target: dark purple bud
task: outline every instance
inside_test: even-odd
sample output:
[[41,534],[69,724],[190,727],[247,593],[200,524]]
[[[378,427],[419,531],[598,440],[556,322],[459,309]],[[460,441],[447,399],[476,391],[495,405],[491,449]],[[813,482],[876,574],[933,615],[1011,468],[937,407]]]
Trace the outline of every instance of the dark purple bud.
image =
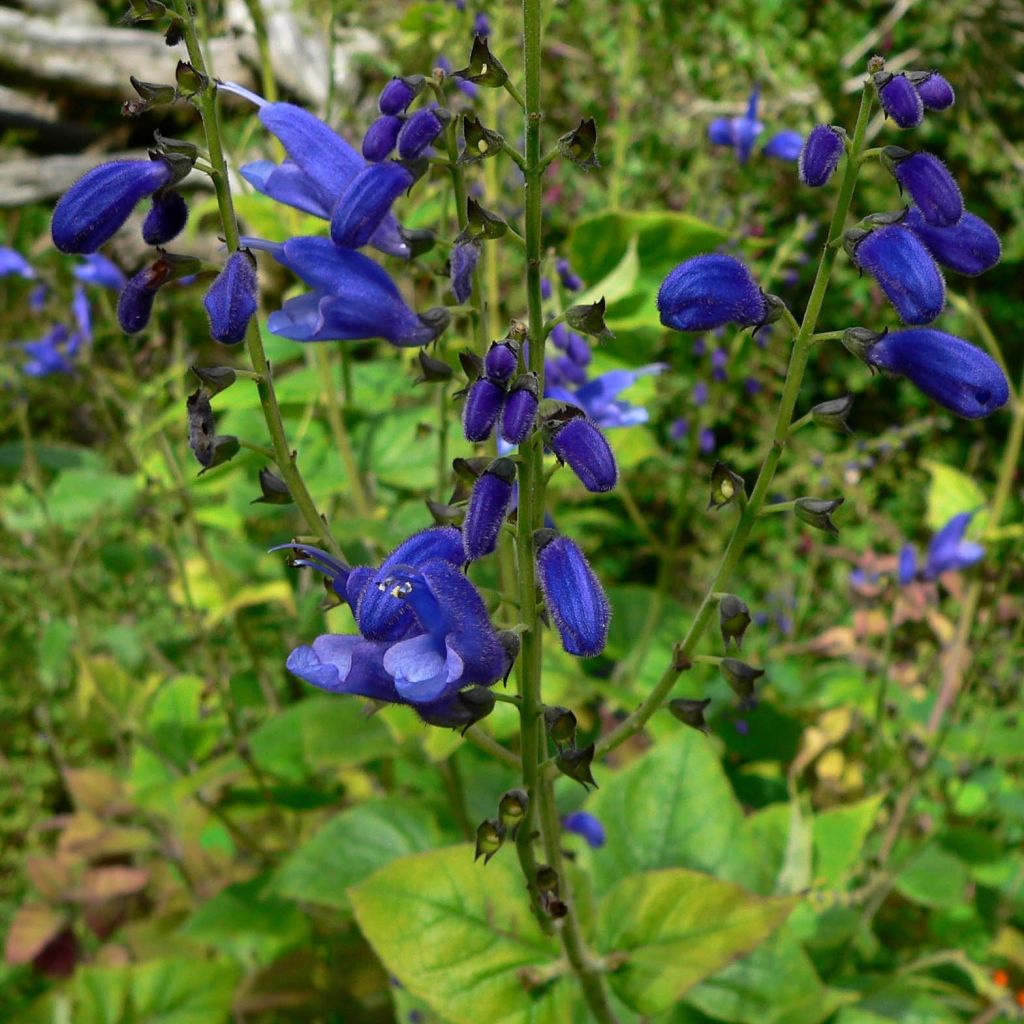
[[462,423],[466,440],[477,442],[486,440],[490,435],[505,400],[505,390],[484,377],[475,382],[469,389],[463,411]]
[[354,177],[338,200],[331,217],[330,235],[335,245],[344,249],[357,249],[368,243],[389,213],[395,200],[414,183],[413,175],[398,163],[388,162],[370,165]]
[[254,260],[246,251],[238,251],[230,256],[224,268],[213,282],[204,299],[204,305],[209,316],[211,337],[222,344],[236,344],[244,339],[249,323],[258,308],[258,286]]
[[119,323],[123,331],[128,334],[134,334],[143,330],[149,323],[156,294],[160,287],[167,282],[170,276],[170,269],[164,260],[159,260],[154,264],[145,268],[130,279],[119,294],[117,313]]
[[549,338],[554,346],[564,351],[568,350],[570,332],[564,323],[557,323],[551,330]]
[[460,241],[455,244],[450,254],[450,269],[451,291],[457,302],[466,303],[472,294],[472,275],[481,254],[481,248],[478,242],[472,241]]
[[937,261],[946,268],[968,276],[977,276],[994,267],[1001,259],[1001,245],[998,235],[985,221],[970,212],[965,212],[959,223],[949,227],[936,227],[928,223],[917,209],[911,207],[902,223],[919,237]]
[[139,201],[166,185],[172,180],[173,170],[169,163],[162,159],[150,161],[113,161],[94,168],[77,180],[58,202],[54,211],[51,228],[54,244],[61,252],[85,254],[94,252],[114,235],[127,219]]
[[562,285],[567,291],[574,292],[581,290],[583,287],[583,282],[579,277],[572,269],[567,259],[561,258],[556,261],[556,270],[558,274]]
[[[558,770],[570,778],[581,783],[588,792],[590,786],[597,788],[597,784],[592,774],[591,766],[595,753],[595,744],[591,743],[586,748],[576,748],[560,749],[556,756],[556,766]],[[566,912],[565,905],[556,899],[553,904],[549,906],[549,912],[554,916],[564,916]],[[538,883],[540,883],[542,872],[551,868],[541,868],[538,872]],[[557,896],[557,875],[556,877],[556,891]]]
[[149,245],[158,246],[167,244],[182,231],[188,218],[188,207],[182,195],[174,190],[155,196],[151,207],[145,218],[142,229],[143,240]]
[[729,685],[741,699],[740,708],[753,707],[754,682],[764,674],[764,670],[760,670],[738,659],[730,658],[723,658],[719,665],[721,674]]
[[518,367],[518,349],[512,341],[493,341],[483,361],[484,374],[493,382],[500,385],[506,384],[512,377]]
[[378,108],[381,114],[394,116],[403,113],[411,102],[422,88],[424,80],[421,76],[412,76],[405,78],[394,77],[380,93],[378,101]]
[[550,438],[549,445],[556,456],[570,467],[588,491],[600,493],[612,490],[617,482],[617,467],[613,453],[605,437],[596,425],[584,416],[578,416],[558,427]]
[[586,382],[587,376],[585,370],[567,355],[557,357],[555,361],[558,375],[563,379],[572,384],[579,386]]
[[542,299],[546,301],[552,297],[552,288],[550,280],[546,277],[541,279],[541,291]]
[[722,254],[705,254],[688,259],[673,269],[662,283],[657,299],[662,325],[681,331],[703,331],[733,323],[745,326],[755,326],[763,322],[768,314],[768,303],[747,267],[735,257]]
[[1009,387],[1004,373],[987,353],[958,337],[928,328],[904,330],[879,335],[856,328],[846,332],[843,343],[870,366],[908,378],[928,397],[957,415],[970,419],[986,417],[1009,401]]
[[513,382],[506,400],[502,418],[501,435],[509,444],[518,445],[524,442],[529,435],[533,427],[539,402],[539,385],[536,375],[532,373],[524,373]]
[[592,357],[592,353],[589,345],[583,337],[574,333],[569,333],[566,351],[568,356],[574,363],[580,367],[585,367],[590,364]]
[[578,545],[568,537],[556,536],[549,540],[545,537],[539,538],[542,544],[536,554],[538,580],[544,595],[547,610],[559,634],[564,650],[579,657],[593,657],[603,652],[607,640],[611,611],[609,603],[601,584]]
[[943,278],[933,258],[919,238],[912,232],[898,224],[890,224],[874,229],[858,238],[860,232],[856,229],[848,233],[848,251],[856,265],[876,279],[903,321],[908,324],[926,324],[936,319],[941,313],[945,304],[945,287]]
[[499,458],[494,460],[484,473],[476,480],[471,493],[463,526],[463,541],[467,562],[475,561],[496,550],[501,527],[509,511],[513,494],[513,485],[516,473],[515,464],[508,458]]
[[918,92],[903,73],[890,75],[886,71],[875,77],[879,100],[884,111],[898,127],[906,129],[914,128],[920,125],[923,119],[923,102]]
[[484,13],[480,12],[475,15],[473,30],[475,34],[481,37],[487,37],[491,30],[489,21],[487,17]]
[[931,153],[923,152],[910,153],[897,147],[886,147],[883,156],[891,172],[903,190],[909,192],[925,221],[933,226],[947,227],[958,223],[964,212],[961,192],[956,182],[942,161]]
[[443,129],[443,125],[435,110],[428,108],[417,110],[405,123],[399,134],[397,142],[399,155],[402,159],[409,160],[420,156],[423,152],[437,137]]
[[366,160],[375,163],[385,160],[394,149],[403,124],[402,119],[394,115],[381,115],[370,126],[365,133],[362,144],[362,153]]
[[823,187],[834,174],[844,150],[844,138],[840,130],[830,125],[821,124],[812,129],[801,150],[798,162],[798,173],[800,181],[811,187]]
[[935,71],[927,72],[910,73],[908,76],[916,88],[924,106],[928,109],[938,111],[947,109],[955,103],[955,93],[950,83],[942,75]]

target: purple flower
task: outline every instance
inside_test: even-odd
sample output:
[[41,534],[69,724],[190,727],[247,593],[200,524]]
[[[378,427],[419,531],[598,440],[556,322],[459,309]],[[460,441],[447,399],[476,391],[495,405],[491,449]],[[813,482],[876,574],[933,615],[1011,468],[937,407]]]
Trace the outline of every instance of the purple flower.
[[710,454],[714,452],[716,445],[715,435],[713,429],[709,427],[703,427],[699,433],[698,446],[700,451],[705,454]]
[[129,279],[119,295],[117,310],[118,321],[125,334],[134,334],[142,331],[148,326],[157,292],[166,283],[168,267],[161,260],[156,263],[146,267]]
[[472,293],[472,276],[481,253],[481,247],[479,243],[472,240],[457,242],[453,247],[450,257],[450,269],[451,291],[457,302],[464,303],[468,301]]
[[560,258],[556,260],[556,271],[558,274],[562,285],[568,292],[577,292],[583,288],[583,282],[579,276],[573,271],[567,259]]
[[620,369],[608,371],[587,381],[584,385],[573,391],[557,385],[549,386],[545,383],[545,397],[557,399],[581,408],[592,421],[603,429],[633,426],[647,422],[649,418],[648,410],[619,399],[619,394],[633,385],[641,377],[658,374],[667,369],[667,364],[655,363],[632,370]]
[[436,111],[430,108],[423,108],[415,112],[404,124],[399,134],[397,142],[399,156],[404,160],[410,160],[419,157],[443,130],[444,126]]
[[505,388],[486,378],[480,378],[470,386],[463,409],[463,430],[466,441],[481,442],[489,437],[502,410],[505,399]]
[[700,407],[707,403],[709,395],[709,389],[706,381],[697,380],[694,385],[691,397],[694,405]]
[[393,116],[402,114],[421,89],[423,84],[421,79],[415,78],[402,78],[396,77],[391,79],[381,92],[378,99],[378,108],[383,115]]
[[[738,162],[742,165],[748,161],[758,138],[764,129],[763,123],[757,119],[760,86],[755,84],[748,98],[747,110],[744,115],[732,119],[724,118],[715,119],[709,124],[708,133],[709,139],[713,144],[731,146],[736,152]],[[786,130],[776,134],[766,143],[762,150],[763,155],[786,160],[797,160],[803,140],[797,132]]]
[[821,124],[815,127],[808,136],[799,155],[798,174],[800,181],[811,187],[820,187],[825,185],[834,174],[844,150],[843,134],[831,125]]
[[968,568],[982,559],[985,553],[984,549],[980,544],[963,539],[974,512],[966,512],[954,516],[934,535],[929,546],[923,572],[925,579],[936,579],[944,573],[958,571]]
[[1001,259],[1001,243],[995,231],[980,218],[967,211],[958,223],[949,227],[936,227],[927,222],[917,208],[911,206],[901,224],[916,234],[940,264],[949,269],[968,276],[977,276],[994,267]]
[[71,358],[77,346],[76,340],[65,325],[54,325],[50,332],[36,341],[22,342],[21,347],[27,359],[21,368],[27,376],[39,378],[55,373],[70,373],[74,370]]
[[500,531],[511,506],[516,471],[515,464],[508,458],[498,458],[493,461],[474,484],[470,497],[463,526],[463,540],[467,562],[478,560],[496,549]]
[[248,326],[258,307],[258,285],[254,260],[250,253],[236,251],[229,258],[224,268],[214,280],[204,299],[204,305],[209,316],[211,337],[222,344],[236,344],[244,339]]
[[597,817],[585,811],[575,811],[565,816],[562,820],[562,826],[567,831],[581,836],[591,848],[600,848],[606,843],[606,835],[604,827]]
[[763,322],[768,312],[767,302],[748,268],[736,258],[725,254],[705,254],[690,258],[674,268],[664,280],[659,291],[657,303],[663,325],[681,331],[702,331],[732,323],[753,327]]
[[158,192],[153,198],[151,207],[144,220],[142,228],[143,239],[148,245],[157,246],[165,245],[173,239],[184,229],[188,216],[188,207],[182,195],[176,191]]
[[953,105],[955,101],[954,91],[949,81],[936,71],[910,76],[925,107],[930,110],[939,111],[947,109]]
[[905,586],[912,582],[916,574],[917,552],[915,546],[908,544],[902,547],[899,554],[898,565],[898,580],[901,586]]
[[800,155],[804,144],[804,139],[801,133],[791,130],[783,130],[772,137],[762,148],[763,155],[773,158],[789,161],[797,161]]
[[518,362],[518,352],[508,341],[493,341],[490,346],[484,358],[484,375],[490,380],[499,385],[503,385],[510,381],[517,368]]
[[389,215],[393,202],[413,184],[413,176],[400,164],[387,162],[370,165],[355,175],[338,200],[331,217],[330,239],[341,248],[356,249],[370,243]]
[[606,645],[611,613],[610,605],[599,581],[577,544],[568,537],[559,536],[549,539],[541,535],[539,549],[536,553],[538,581],[544,595],[546,608],[559,634],[564,651],[580,657],[592,657],[601,653]]
[[26,259],[14,249],[0,245],[0,278],[7,276],[16,275],[25,279],[31,279],[35,277],[35,271]]
[[362,144],[362,155],[370,162],[379,162],[385,160],[394,149],[403,123],[400,117],[392,115],[381,115],[370,126],[364,136]]
[[485,13],[479,12],[475,16],[473,30],[475,35],[485,38],[489,35],[491,30],[489,21]]
[[886,147],[884,153],[887,164],[902,189],[909,192],[924,219],[928,224],[939,227],[947,227],[958,223],[964,212],[962,197],[959,187],[943,162],[931,153],[923,152],[909,153],[896,147]]
[[506,442],[512,445],[522,444],[530,434],[533,428],[539,401],[539,388],[537,378],[531,371],[521,375],[514,381],[505,400],[502,416],[501,435]]
[[923,103],[918,91],[902,73],[890,75],[878,88],[879,100],[884,111],[900,128],[906,129],[918,127],[923,119]]
[[678,442],[685,438],[689,430],[689,420],[685,417],[674,420],[670,427],[669,434],[672,440]]
[[78,264],[72,268],[72,273],[77,280],[86,285],[94,285],[111,289],[121,289],[127,281],[123,272],[110,260],[105,256],[99,253],[93,253],[88,255]]
[[549,446],[558,459],[569,466],[588,491],[600,493],[612,490],[617,482],[618,472],[614,456],[606,439],[596,425],[585,416],[577,416],[558,427],[550,437]]

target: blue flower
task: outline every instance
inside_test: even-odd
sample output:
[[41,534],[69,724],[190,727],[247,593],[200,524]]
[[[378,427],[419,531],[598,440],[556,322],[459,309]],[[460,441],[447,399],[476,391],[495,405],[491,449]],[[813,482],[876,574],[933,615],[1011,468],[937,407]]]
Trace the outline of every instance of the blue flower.
[[979,217],[967,211],[956,225],[946,227],[939,227],[929,224],[917,208],[911,207],[901,223],[919,237],[937,261],[943,266],[958,273],[970,276],[977,276],[994,267],[1001,259],[1001,243],[995,231]]
[[963,539],[974,512],[965,512],[954,516],[934,535],[929,545],[923,573],[925,579],[935,579],[945,573],[959,571],[975,564],[984,557],[984,549],[980,544]]
[[925,108],[930,110],[939,111],[947,109],[955,103],[955,93],[950,83],[937,71],[915,74],[912,79]]
[[591,848],[600,848],[606,843],[606,835],[604,827],[597,817],[585,811],[575,811],[565,816],[562,820],[562,825],[565,830],[581,836]]
[[66,326],[58,324],[53,327],[50,332],[38,340],[20,343],[27,359],[21,368],[26,375],[39,378],[55,373],[72,373],[73,367],[72,357],[77,350],[79,343],[77,337],[71,334]]
[[903,546],[900,551],[898,561],[898,573],[897,573],[899,584],[905,586],[912,582],[916,574],[917,551],[913,545],[908,544]]
[[62,252],[85,254],[94,252],[118,231],[140,201],[168,184],[175,175],[171,164],[162,158],[149,161],[123,160],[104,163],[92,169],[76,181],[57,203],[52,217],[51,232],[55,246]]
[[575,390],[570,390],[560,386],[545,387],[545,397],[556,399],[581,408],[591,420],[603,429],[634,426],[647,422],[649,418],[648,410],[619,399],[619,394],[635,384],[640,377],[662,373],[667,368],[667,364],[655,363],[632,370],[620,369],[608,371],[594,378]]
[[403,114],[422,87],[423,83],[422,78],[402,78],[396,77],[391,79],[381,92],[378,99],[378,108],[382,115],[394,116]]
[[404,160],[412,160],[420,157],[441,132],[445,126],[433,108],[423,108],[415,112],[404,124],[399,134],[397,142],[399,156]]
[[898,127],[905,129],[914,128],[920,125],[923,119],[924,106],[919,92],[903,73],[892,74],[885,78],[883,73],[884,84],[878,86],[879,101],[886,115],[892,119]]
[[142,230],[143,239],[148,245],[157,246],[165,245],[178,235],[184,229],[188,216],[188,207],[183,197],[176,190],[156,194],[143,223]]
[[72,275],[83,284],[120,290],[126,282],[125,274],[109,259],[100,253],[93,253],[88,255],[79,263],[72,268]]
[[676,266],[663,281],[658,294],[657,304],[662,324],[679,331],[702,331],[733,323],[745,326],[757,326],[766,319],[768,312],[767,301],[748,268],[734,256],[712,253],[693,257]]
[[398,163],[386,162],[370,165],[355,175],[335,205],[331,218],[330,234],[333,242],[341,248],[357,249],[371,242],[387,217],[395,200],[412,185],[414,180],[409,171]]
[[26,259],[14,249],[0,245],[0,278],[7,276],[16,275],[26,279],[31,279],[35,277],[35,271]]
[[534,373],[524,373],[514,381],[505,399],[502,413],[501,434],[504,441],[512,445],[518,445],[524,442],[533,428],[539,403],[539,383]]
[[311,287],[312,291],[286,301],[282,309],[269,314],[268,325],[271,332],[299,341],[348,340],[383,338],[400,347],[422,346],[435,339],[444,325],[425,321],[406,305],[397,287],[383,268],[359,252],[340,248],[325,238],[304,235],[279,244],[245,237],[241,242],[247,247],[266,251]]
[[368,161],[377,162],[385,160],[395,148],[399,132],[402,126],[402,120],[399,116],[382,114],[370,126],[365,133],[362,144],[362,154]]
[[585,416],[577,415],[555,429],[548,442],[549,447],[559,460],[568,465],[587,490],[596,493],[608,492],[614,488],[618,478],[617,464],[607,440],[595,424]]
[[[760,88],[759,84],[755,84],[748,98],[747,110],[743,116],[730,119],[721,118],[711,121],[708,130],[709,139],[713,144],[730,146],[735,149],[738,161],[741,165],[746,164],[752,154],[755,143],[764,129],[764,125],[757,117]],[[802,142],[801,135],[792,131],[782,131],[771,138],[763,147],[762,153],[768,156],[791,161],[798,158]]]
[[482,376],[470,386],[463,409],[462,419],[464,436],[469,441],[478,442],[486,440],[490,436],[504,405],[506,393],[504,385],[496,383]]
[[798,175],[801,182],[811,187],[823,187],[834,174],[845,148],[843,135],[831,125],[819,124],[811,131],[799,154]]
[[222,344],[236,344],[244,339],[249,322],[256,312],[258,307],[256,270],[253,257],[245,252],[235,252],[229,258],[224,268],[216,277],[204,298],[204,304],[209,317],[211,337]]
[[478,242],[470,240],[457,242],[451,251],[450,264],[451,291],[457,302],[466,303],[472,294],[472,275],[481,254],[481,248]]
[[506,458],[498,458],[493,461],[474,483],[470,496],[463,526],[463,539],[466,561],[471,562],[483,557],[496,549],[501,528],[510,510],[516,473],[515,463]]
[[944,163],[933,154],[926,152],[910,153],[897,147],[886,147],[883,155],[886,163],[902,190],[909,192],[924,219],[928,224],[939,227],[948,227],[958,223],[964,212],[962,196],[958,185]]
[[536,554],[538,580],[544,595],[546,608],[559,634],[564,651],[580,657],[592,657],[601,653],[606,645],[611,613],[610,605],[599,580],[577,544],[568,537],[558,536],[548,539],[541,535],[538,539],[541,545]]

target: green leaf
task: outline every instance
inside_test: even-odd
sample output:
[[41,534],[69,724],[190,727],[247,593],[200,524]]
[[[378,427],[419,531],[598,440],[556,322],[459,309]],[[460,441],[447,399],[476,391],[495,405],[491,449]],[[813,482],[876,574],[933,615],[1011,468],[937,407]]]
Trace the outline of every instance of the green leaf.
[[309,697],[265,722],[250,738],[250,746],[257,762],[267,770],[286,780],[301,781],[311,772],[326,767],[336,770],[364,762],[392,751],[392,744],[384,724],[374,718],[368,718],[361,701],[350,697]]
[[486,867],[473,860],[472,846],[464,845],[406,856],[391,863],[348,891],[358,925],[389,972],[451,1024],[564,1024],[572,1019],[573,989],[561,980],[528,992],[518,977],[521,970],[549,964],[560,955],[556,941],[544,935],[529,909],[512,850],[503,851]]
[[[927,496],[926,523],[933,530],[938,530],[957,514],[986,508],[988,498],[973,479],[955,468],[934,461],[924,461],[923,465],[932,476]],[[980,536],[984,531],[984,525],[988,518],[987,511],[983,511],[972,520],[969,536]]]
[[282,896],[343,910],[349,909],[347,890],[379,868],[404,855],[429,849],[438,842],[438,831],[432,816],[418,804],[399,798],[384,802],[363,804],[337,815],[286,859],[270,882],[270,891]]
[[882,796],[875,796],[850,805],[833,808],[818,815],[814,822],[815,883],[838,886],[844,883],[845,877],[859,862],[864,843],[872,827],[882,801]]
[[751,951],[784,921],[797,901],[793,897],[761,899],[731,883],[685,869],[670,869],[625,877],[603,900],[598,910],[597,943],[603,954],[624,953],[628,958],[623,967],[609,977],[613,988],[622,1000],[638,1013],[653,1014],[669,1008],[686,991],[739,956]]
[[607,826],[608,840],[595,864],[595,884],[598,891],[607,891],[619,878],[649,870],[677,866],[705,871],[718,877],[754,887],[762,876],[754,846],[744,825],[743,814],[708,738],[693,730],[680,728],[674,736],[611,777],[591,799],[592,810]]
[[960,906],[963,902],[965,889],[969,882],[969,872],[964,862],[935,843],[930,841],[910,858],[900,872],[895,883],[896,890],[909,899],[925,906],[950,908]]
[[47,494],[47,507],[50,517],[57,525],[69,530],[77,530],[94,518],[101,518],[108,522],[113,521],[130,507],[134,499],[135,485],[132,479],[102,470],[86,468],[64,470],[56,479]]
[[608,272],[600,282],[573,299],[573,304],[588,305],[596,302],[603,298],[609,305],[629,294],[635,286],[640,267],[637,248],[637,236],[632,236],[622,257],[614,268]]

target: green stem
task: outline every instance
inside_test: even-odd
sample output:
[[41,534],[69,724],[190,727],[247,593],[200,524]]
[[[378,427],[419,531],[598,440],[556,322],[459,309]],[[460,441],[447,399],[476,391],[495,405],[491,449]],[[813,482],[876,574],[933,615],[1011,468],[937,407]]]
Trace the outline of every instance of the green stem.
[[[297,507],[309,528],[323,545],[335,554],[344,557],[340,547],[316,507],[289,447],[273,382],[271,367],[266,357],[257,316],[252,318],[245,339],[252,367],[258,376],[257,387],[264,416],[271,438],[277,465]],[[240,248],[239,231],[232,198],[220,129],[215,87],[210,85],[193,97],[202,121],[213,174],[212,179],[217,199],[225,241],[231,253]],[[212,80],[212,73],[205,61],[187,0],[173,0],[175,11],[182,20],[182,26],[189,58],[196,70]]]
[[652,715],[660,708],[681,674],[675,664],[684,664],[692,655],[711,619],[715,608],[714,593],[728,590],[728,583],[739,562],[759,512],[763,506],[783,452],[812,345],[811,340],[827,291],[838,248],[827,244],[841,234],[849,211],[860,164],[857,158],[863,146],[872,100],[871,83],[867,80],[863,89],[850,156],[845,165],[844,174],[830,226],[828,239],[822,253],[804,316],[793,344],[787,375],[784,383],[770,449],[764,459],[753,490],[728,542],[718,569],[679,648],[682,657],[670,663],[649,695],[637,709],[597,743],[595,757],[603,756],[640,731]]
[[267,101],[272,103],[277,101],[277,88],[273,69],[268,30],[265,14],[260,0],[245,0],[245,5],[253,22],[260,60],[260,69],[262,93]]

